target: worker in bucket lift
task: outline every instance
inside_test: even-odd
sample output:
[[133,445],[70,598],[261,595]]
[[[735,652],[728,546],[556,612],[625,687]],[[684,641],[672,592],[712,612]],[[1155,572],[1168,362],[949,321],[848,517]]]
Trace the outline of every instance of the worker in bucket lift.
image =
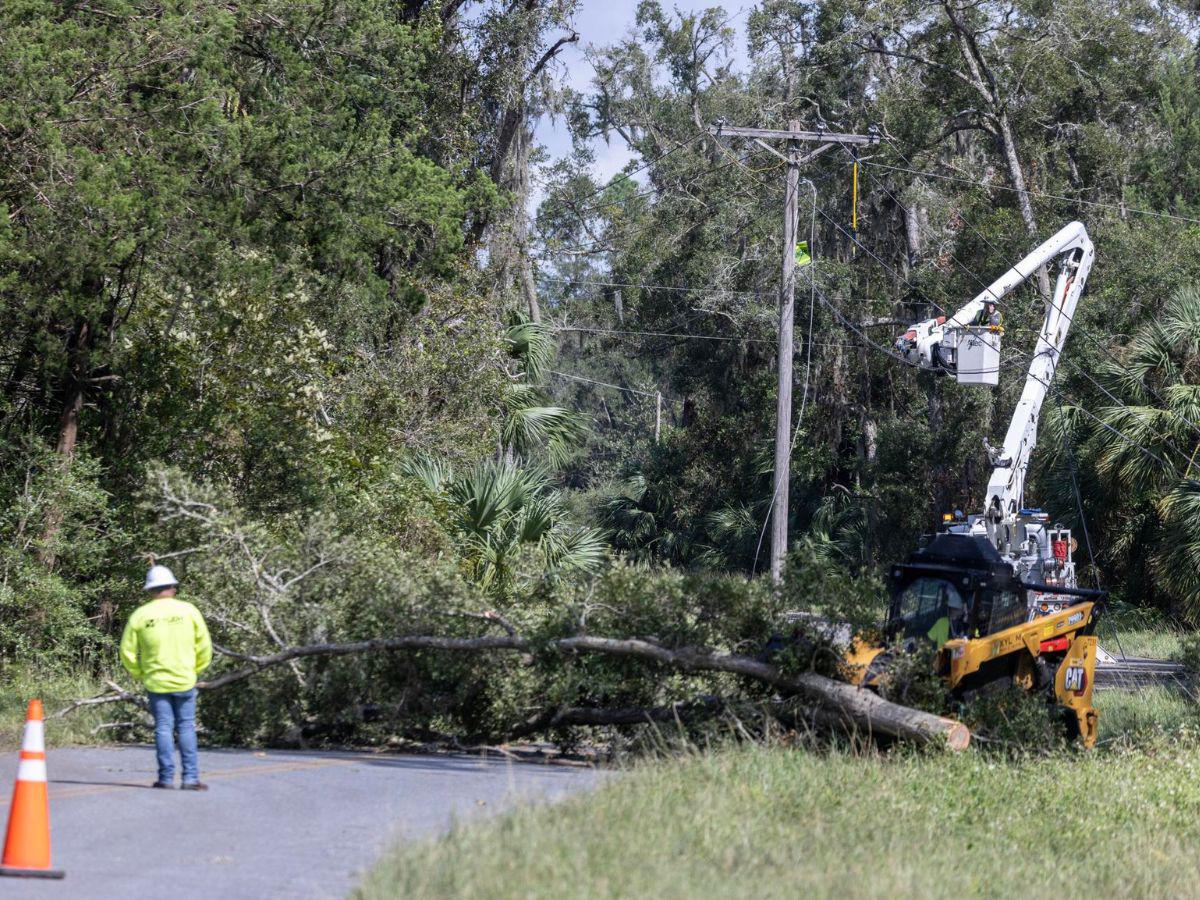
[[975,326],[988,326],[997,328],[1002,326],[1002,315],[994,301],[987,301],[984,305],[984,307],[976,317],[972,324]]

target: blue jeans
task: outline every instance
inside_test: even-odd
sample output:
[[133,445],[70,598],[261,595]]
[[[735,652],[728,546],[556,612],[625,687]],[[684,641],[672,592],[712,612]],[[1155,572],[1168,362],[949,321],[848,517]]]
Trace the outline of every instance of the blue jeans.
[[171,693],[148,693],[150,707],[155,721],[155,736],[159,782],[169,784],[174,782],[174,762],[175,736],[177,731],[182,768],[182,781],[185,785],[199,782],[197,742],[195,726],[196,696],[198,691],[194,688],[188,691]]

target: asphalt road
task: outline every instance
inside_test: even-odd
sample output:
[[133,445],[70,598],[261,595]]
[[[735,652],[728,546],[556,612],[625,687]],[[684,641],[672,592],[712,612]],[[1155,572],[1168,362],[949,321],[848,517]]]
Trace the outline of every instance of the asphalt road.
[[[503,810],[521,802],[554,798],[592,786],[600,775],[586,768],[457,756],[394,756],[331,752],[201,751],[201,776],[211,790],[201,793],[149,789],[156,771],[151,747],[53,749],[48,753],[53,864],[68,873],[62,882],[0,878],[0,896],[7,900],[34,898],[97,900],[137,897],[192,898],[341,898],[390,845],[446,831],[455,822]],[[0,766],[3,825],[17,760],[14,752]]]

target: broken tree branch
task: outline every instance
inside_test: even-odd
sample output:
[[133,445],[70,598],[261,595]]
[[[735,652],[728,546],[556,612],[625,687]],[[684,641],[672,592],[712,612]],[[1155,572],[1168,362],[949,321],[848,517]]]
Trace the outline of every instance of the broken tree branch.
[[252,665],[200,683],[202,689],[211,690],[242,681],[266,669],[308,657],[416,650],[441,650],[451,652],[492,652],[496,651],[597,653],[637,658],[689,672],[716,671],[744,676],[804,696],[842,715],[865,733],[877,733],[921,743],[943,740],[950,749],[963,750],[970,744],[970,732],[961,722],[894,704],[867,690],[812,673],[792,674],[750,657],[689,647],[672,649],[637,638],[620,639],[583,635],[554,639],[539,643],[514,635],[462,638],[427,635],[415,635],[342,643],[328,643],[289,648],[265,656],[239,656]]
[[128,702],[133,703],[144,710],[148,709],[148,703],[144,697],[128,692],[112,681],[106,681],[105,683],[109,690],[90,698],[78,699],[62,709],[50,715],[50,719],[62,718],[79,708],[118,702]]

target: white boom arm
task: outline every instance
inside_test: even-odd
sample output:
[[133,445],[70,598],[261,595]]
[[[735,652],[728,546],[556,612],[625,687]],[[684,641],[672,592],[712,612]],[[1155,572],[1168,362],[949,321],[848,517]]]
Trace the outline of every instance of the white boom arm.
[[1082,222],[1071,222],[990,285],[973,303],[991,298],[1000,299],[1034,275],[1040,267],[1059,258],[1061,266],[1037,341],[1024,388],[1015,410],[1002,447],[991,459],[994,466],[985,497],[986,511],[993,521],[1013,516],[1021,508],[1027,468],[1035,445],[1041,406],[1051,384],[1078,303],[1094,260],[1094,247]]
[[1025,385],[1001,449],[989,451],[994,468],[985,495],[986,517],[993,521],[1010,518],[1021,508],[1027,468],[1035,445],[1040,408],[1051,383],[1079,299],[1094,260],[1094,247],[1083,224],[1073,221],[1030,253],[949,318],[939,317],[918,323],[896,341],[896,347],[910,362],[923,368],[946,371],[940,348],[949,331],[972,325],[987,302],[998,302],[1035,274],[1039,268],[1058,259],[1062,264],[1033,355]]

